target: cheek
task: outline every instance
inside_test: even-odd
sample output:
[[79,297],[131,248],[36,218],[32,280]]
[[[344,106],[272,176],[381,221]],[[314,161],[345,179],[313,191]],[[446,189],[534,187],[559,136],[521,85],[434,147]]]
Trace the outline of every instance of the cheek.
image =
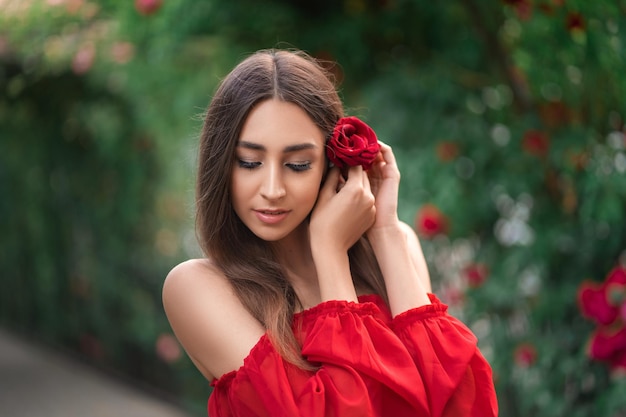
[[[230,193],[233,206],[237,210],[240,205],[248,198],[249,190],[248,191],[250,181],[246,182],[242,177],[235,172],[231,176]],[[248,186],[245,184],[248,183]]]
[[322,175],[321,174],[312,177],[305,182],[300,182],[293,187],[294,192],[300,204],[308,210],[312,209],[314,205],[317,200],[322,184]]

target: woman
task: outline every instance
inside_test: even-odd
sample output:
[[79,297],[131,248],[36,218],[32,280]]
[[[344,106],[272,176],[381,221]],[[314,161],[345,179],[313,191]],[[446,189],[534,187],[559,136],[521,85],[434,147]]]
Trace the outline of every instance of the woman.
[[[262,50],[244,60],[223,80],[209,105],[201,137],[197,183],[197,232],[206,257],[181,263],[170,272],[163,287],[163,303],[173,330],[195,365],[214,388],[209,400],[209,416],[490,416],[498,414],[490,367],[477,349],[475,336],[461,323],[447,314],[447,307],[430,294],[429,276],[416,235],[396,215],[400,175],[390,146],[377,142],[374,133],[358,119],[344,118],[342,104],[330,79],[314,60],[300,52]],[[350,149],[352,143],[362,143],[363,149]]]

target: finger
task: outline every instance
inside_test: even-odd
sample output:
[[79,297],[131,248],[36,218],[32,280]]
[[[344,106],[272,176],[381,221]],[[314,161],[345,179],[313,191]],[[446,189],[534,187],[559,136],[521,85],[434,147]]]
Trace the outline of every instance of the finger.
[[379,143],[381,147],[381,152],[383,159],[386,164],[389,164],[396,165],[396,160],[391,147],[383,142],[379,141]]
[[357,184],[361,186],[363,185],[362,175],[364,171],[363,172],[363,167],[360,165],[356,165],[358,166],[353,166],[349,168],[348,173],[347,184]]
[[363,186],[366,192],[373,195],[370,181],[367,172],[363,172]]

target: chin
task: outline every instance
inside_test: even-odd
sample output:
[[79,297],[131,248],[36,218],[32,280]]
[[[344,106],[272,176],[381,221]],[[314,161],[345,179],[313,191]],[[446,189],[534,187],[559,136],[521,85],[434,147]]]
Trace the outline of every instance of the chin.
[[268,230],[250,229],[252,233],[262,240],[269,243],[279,242],[284,239],[296,235],[301,235],[302,232],[306,230],[306,225],[308,224],[306,221],[301,223],[297,226],[293,228],[285,228],[281,230]]
[[276,242],[281,240],[287,236],[292,232],[291,230],[286,232],[284,231],[269,231],[249,229],[255,236],[262,240],[266,242]]

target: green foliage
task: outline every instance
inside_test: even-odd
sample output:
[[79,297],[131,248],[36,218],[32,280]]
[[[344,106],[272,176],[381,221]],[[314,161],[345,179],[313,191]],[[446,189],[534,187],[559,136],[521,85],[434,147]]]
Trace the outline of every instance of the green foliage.
[[[187,359],[167,360],[154,354],[158,338],[169,333],[159,302],[160,285],[169,267],[182,258],[196,255],[190,209],[197,114],[202,113],[219,78],[246,54],[265,47],[296,47],[339,65],[329,67],[338,78],[348,112],[364,118],[395,151],[402,173],[400,216],[422,233],[416,214],[426,203],[437,208],[447,220],[439,235],[422,235],[436,291],[476,333],[495,373],[502,416],[625,416],[624,380],[604,364],[589,359],[585,348],[594,325],[581,317],[576,301],[578,287],[585,278],[600,282],[614,265],[626,262],[626,170],[624,48],[626,44],[626,3],[622,0],[577,1],[539,0],[422,2],[414,0],[285,1],[166,1],[153,14],[140,14],[133,2],[60,2],[59,6],[33,0],[0,14],[0,193],[0,211],[3,217],[1,265],[6,272],[0,302],[1,321],[40,334],[43,338],[85,352],[101,363],[122,369],[178,396],[192,408],[203,409],[208,388]],[[470,279],[467,269],[481,264],[480,274]]]

